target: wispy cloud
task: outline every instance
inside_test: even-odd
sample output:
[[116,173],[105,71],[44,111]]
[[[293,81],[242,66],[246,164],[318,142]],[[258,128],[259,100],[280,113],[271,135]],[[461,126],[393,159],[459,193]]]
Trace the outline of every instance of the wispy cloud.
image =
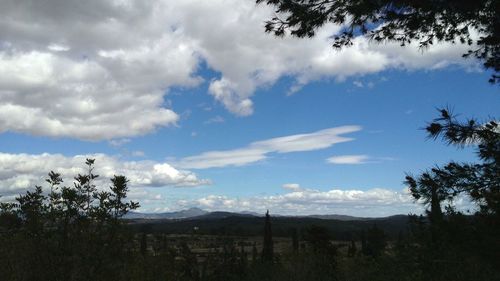
[[223,123],[225,122],[225,120],[223,117],[219,116],[216,116],[214,117],[209,119],[204,122],[204,124]]
[[132,156],[137,157],[144,157],[145,155],[146,154],[142,151],[140,150],[134,150],[136,151],[132,151],[131,154]]
[[128,138],[123,138],[121,139],[113,139],[108,141],[109,145],[116,148],[120,147],[130,142],[132,140]]
[[329,163],[334,164],[352,164],[350,165],[357,164],[364,164],[369,162],[370,157],[366,155],[344,155],[340,156],[333,156],[325,160]]
[[183,158],[174,165],[178,167],[189,169],[203,169],[216,167],[235,166],[241,166],[256,162],[267,158],[267,155],[271,153],[284,153],[317,150],[327,148],[335,144],[345,142],[352,141],[354,138],[344,137],[340,135],[355,132],[361,130],[361,126],[344,126],[321,130],[313,133],[292,135],[254,142],[245,147],[231,150],[210,151],[197,155]]
[[327,159],[326,160],[327,163],[339,165],[355,165],[359,164],[378,163],[386,161],[391,161],[396,160],[395,158],[391,157],[373,157],[366,155],[341,155],[337,156],[333,156]]

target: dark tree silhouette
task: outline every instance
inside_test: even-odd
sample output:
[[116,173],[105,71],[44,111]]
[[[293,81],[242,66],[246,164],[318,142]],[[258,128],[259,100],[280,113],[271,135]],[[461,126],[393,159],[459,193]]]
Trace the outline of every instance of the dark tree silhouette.
[[327,228],[321,226],[313,225],[306,230],[304,240],[308,242],[311,250],[308,254],[308,259],[309,268],[307,272],[308,280],[335,280],[337,274],[336,270],[337,264],[337,247],[331,243],[332,237]]
[[[465,146],[473,146],[480,161],[476,163],[463,163],[451,162],[444,166],[437,166],[415,177],[407,174],[406,181],[415,200],[428,206],[427,215],[430,226],[427,229],[425,221],[420,220],[416,238],[416,242],[422,247],[415,249],[418,259],[415,263],[427,268],[423,272],[429,277],[439,280],[446,280],[458,274],[465,276],[470,275],[476,279],[491,280],[493,276],[499,276],[500,272],[492,269],[500,267],[500,197],[500,127],[494,117],[488,122],[479,122],[473,118],[460,123],[448,109],[440,109],[440,116],[427,125],[426,129],[429,137],[433,139],[441,138],[445,143],[461,148]],[[453,202],[459,199],[471,199],[473,215],[467,217],[455,209]],[[444,214],[440,206],[444,201],[448,202]],[[472,263],[476,267],[465,267]],[[426,237],[426,233],[430,233],[430,239]],[[444,267],[443,264],[455,265]]]
[[470,119],[460,123],[447,109],[440,110],[441,116],[428,125],[426,129],[430,137],[435,139],[441,137],[447,144],[462,147],[469,145],[477,146],[476,154],[482,163],[462,163],[452,162],[442,167],[436,167],[415,178],[409,174],[406,178],[406,182],[410,188],[413,197],[417,200],[421,200],[431,205],[431,221],[442,215],[437,203],[446,199],[451,201],[461,194],[469,196],[477,205],[481,214],[494,216],[499,222],[500,210],[500,127],[496,120],[482,123],[474,119]]
[[0,280],[124,280],[122,275],[125,271],[128,255],[126,242],[128,238],[120,218],[129,211],[138,208],[138,202],[124,202],[128,188],[125,176],[114,176],[111,180],[112,184],[109,191],[98,192],[93,180],[98,177],[93,171],[94,159],[86,159],[87,174],[76,176],[73,186],[62,186],[63,181],[61,175],[52,171],[48,176],[50,190],[47,196],[40,185],[16,198],[17,203],[2,204],[0,210],[0,226],[8,228],[0,230],[0,255],[9,263],[3,263],[0,272]]
[[315,35],[316,29],[328,23],[334,23],[342,26],[342,31],[333,37],[333,47],[338,48],[352,45],[352,39],[359,34],[364,35],[377,42],[394,41],[403,46],[416,41],[421,49],[430,47],[434,43],[443,41],[470,45],[469,51],[463,57],[472,56],[482,61],[485,68],[493,70],[490,83],[500,83],[500,0],[457,0],[453,1],[431,0],[410,1],[406,0],[256,0],[257,3],[266,3],[276,8],[276,16],[266,22],[265,28],[267,32],[271,32],[278,36],[284,36],[287,30],[292,36],[303,37],[311,37]]
[[382,255],[384,250],[386,246],[386,236],[383,230],[379,228],[378,228],[376,224],[374,224],[366,233],[366,243],[365,247],[366,247],[365,253],[368,255],[376,258]]
[[263,262],[272,263],[274,258],[274,250],[272,232],[269,211],[267,211],[265,217],[264,232],[264,236],[263,247],[261,255],[262,259]]

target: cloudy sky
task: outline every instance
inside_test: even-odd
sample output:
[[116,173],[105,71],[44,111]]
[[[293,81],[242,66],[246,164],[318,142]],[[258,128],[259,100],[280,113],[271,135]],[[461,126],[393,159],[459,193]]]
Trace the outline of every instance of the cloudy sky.
[[341,29],[333,25],[324,26],[313,39],[277,38],[264,32],[264,21],[273,15],[273,10],[265,6],[256,6],[253,0],[215,0],[151,1],[1,0],[0,5],[0,188],[1,200],[10,200],[42,181],[50,170],[62,172],[69,186],[73,176],[84,168],[84,158],[96,158],[96,172],[101,175],[99,183],[105,189],[112,174],[125,174],[130,180],[130,197],[141,202],[143,212],[160,212],[195,207],[211,210],[270,212],[284,214],[321,214],[332,213],[365,216],[379,216],[422,211],[409,197],[403,182],[405,173],[418,173],[426,168],[452,160],[474,161],[472,149],[458,150],[427,139],[422,127],[435,117],[437,107],[449,106],[464,117],[486,118],[500,114],[498,87],[487,84],[488,75],[476,61],[461,59],[467,47],[440,43],[425,52],[415,47],[402,48],[394,44],[376,45],[361,37],[355,39],[353,47],[340,51],[332,50],[330,37]]

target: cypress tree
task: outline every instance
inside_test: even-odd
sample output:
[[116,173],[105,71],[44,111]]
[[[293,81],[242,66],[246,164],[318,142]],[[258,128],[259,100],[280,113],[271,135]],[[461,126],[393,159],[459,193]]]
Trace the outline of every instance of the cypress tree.
[[267,211],[266,214],[265,218],[264,233],[264,240],[262,252],[262,261],[272,263],[274,254],[273,247],[272,231],[271,226],[269,211]]

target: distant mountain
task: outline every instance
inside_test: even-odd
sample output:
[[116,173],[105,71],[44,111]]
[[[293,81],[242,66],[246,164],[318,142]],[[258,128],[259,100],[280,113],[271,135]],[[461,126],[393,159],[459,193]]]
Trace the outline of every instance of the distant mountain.
[[128,213],[125,217],[127,219],[184,219],[201,216],[208,214],[208,212],[198,208],[192,208],[188,209],[175,212],[155,213],[144,213],[132,212]]
[[349,221],[368,220],[369,218],[356,217],[352,216],[344,215],[338,215],[334,214],[332,215],[312,215],[306,216],[304,217],[323,219],[332,220]]
[[264,217],[265,215],[264,213],[260,213],[249,211],[243,211],[238,213],[248,215],[250,215],[258,217]]
[[232,217],[256,217],[260,215],[255,215],[251,213],[235,213],[231,212],[215,211],[217,212],[212,212],[204,214],[199,216],[191,217],[190,219],[202,220],[207,219],[220,219]]
[[[204,220],[223,219],[233,217],[262,217],[263,214],[248,211],[238,212],[232,212],[220,211],[210,212],[197,208],[191,208],[189,209],[174,212],[156,213],[145,213],[131,212],[126,215],[124,219],[141,220],[141,219],[148,220]],[[398,215],[382,218],[370,218],[331,214],[332,215],[318,215],[296,216],[285,216],[276,214],[272,214],[272,217],[277,218],[295,218],[299,219],[303,218],[344,221],[348,222],[351,221],[374,221],[388,219],[390,220],[405,219],[408,217],[404,215]]]

